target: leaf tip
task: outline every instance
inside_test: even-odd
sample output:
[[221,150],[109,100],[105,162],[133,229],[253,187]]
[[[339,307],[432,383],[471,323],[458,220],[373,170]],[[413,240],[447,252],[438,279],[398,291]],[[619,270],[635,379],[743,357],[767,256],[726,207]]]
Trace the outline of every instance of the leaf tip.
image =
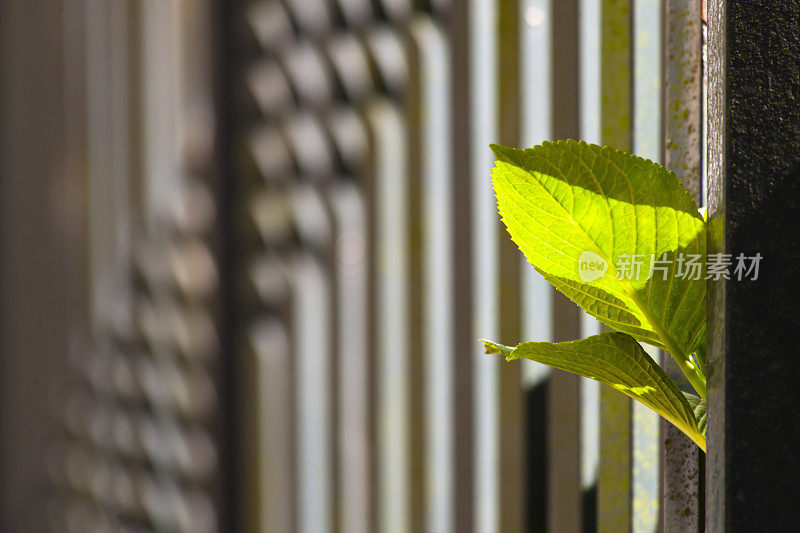
[[497,161],[510,161],[511,156],[514,150],[514,148],[501,145],[494,143],[490,143],[489,147],[492,151]]
[[511,353],[513,349],[507,346],[483,339],[478,339],[479,342],[483,343],[485,352],[487,354],[497,354],[505,356],[506,358],[510,357]]

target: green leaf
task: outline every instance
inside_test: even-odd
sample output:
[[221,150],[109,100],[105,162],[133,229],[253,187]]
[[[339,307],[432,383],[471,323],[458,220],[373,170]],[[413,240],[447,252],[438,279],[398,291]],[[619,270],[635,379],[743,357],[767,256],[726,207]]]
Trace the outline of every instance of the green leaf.
[[706,434],[706,401],[694,395],[684,392],[684,395],[693,411],[696,422],[701,433],[705,436]]
[[[697,280],[678,275],[676,258],[694,255],[700,265],[704,265],[706,244],[705,224],[693,200],[673,173],[650,161],[616,150],[574,141],[559,141],[524,150],[492,145],[497,161],[492,176],[500,213],[512,238],[529,261],[555,287],[592,315],[610,327],[670,352],[700,395],[705,396],[705,370],[689,356],[705,349],[705,273],[702,267]],[[666,259],[667,271],[653,270],[654,259]],[[634,268],[625,269],[638,260],[640,264],[638,276]]]
[[486,352],[501,354],[508,360],[525,358],[601,382],[640,402],[662,416],[681,430],[705,451],[706,441],[696,422],[692,407],[678,387],[630,335],[615,332],[596,335],[582,340],[559,343],[535,342],[522,343],[513,348],[483,340]]

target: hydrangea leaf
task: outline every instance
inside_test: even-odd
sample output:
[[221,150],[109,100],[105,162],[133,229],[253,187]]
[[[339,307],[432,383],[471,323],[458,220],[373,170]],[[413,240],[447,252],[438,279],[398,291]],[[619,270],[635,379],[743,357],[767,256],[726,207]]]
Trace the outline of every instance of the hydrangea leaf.
[[483,340],[486,353],[496,353],[505,356],[507,360],[528,359],[601,382],[636,400],[662,416],[682,431],[705,451],[706,447],[705,436],[698,426],[692,406],[673,381],[630,335],[616,332],[604,333],[580,340],[560,343],[534,342],[521,343],[514,348]]
[[613,149],[576,141],[558,141],[523,150],[492,145],[497,161],[492,175],[500,214],[512,238],[531,264],[555,287],[589,313],[610,327],[669,352],[700,395],[705,397],[705,373],[690,354],[705,351],[705,223],[693,200],[674,174],[653,162]]

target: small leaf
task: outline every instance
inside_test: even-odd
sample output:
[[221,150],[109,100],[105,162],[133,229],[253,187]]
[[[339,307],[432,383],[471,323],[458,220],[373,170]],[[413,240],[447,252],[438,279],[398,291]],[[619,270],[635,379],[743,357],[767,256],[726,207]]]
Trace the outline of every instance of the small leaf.
[[684,395],[693,411],[698,427],[703,435],[706,436],[706,402],[697,396],[684,392]]
[[601,382],[633,398],[662,416],[681,430],[705,451],[706,445],[705,438],[698,427],[691,405],[672,380],[630,335],[622,333],[604,333],[581,340],[559,343],[535,342],[522,343],[514,348],[483,340],[486,352],[504,355],[509,360],[525,358]]
[[[706,235],[704,221],[693,200],[673,173],[652,162],[620,151],[575,141],[559,141],[524,150],[492,145],[497,160],[493,180],[500,214],[512,238],[529,261],[550,283],[585,310],[613,329],[630,334],[638,340],[664,349],[670,353],[700,395],[705,397],[705,378],[703,369],[694,363],[689,355],[705,349],[705,284],[702,266],[697,279],[678,275],[676,259],[696,256],[699,266],[705,264]],[[654,260],[665,259],[666,270],[654,270]]]

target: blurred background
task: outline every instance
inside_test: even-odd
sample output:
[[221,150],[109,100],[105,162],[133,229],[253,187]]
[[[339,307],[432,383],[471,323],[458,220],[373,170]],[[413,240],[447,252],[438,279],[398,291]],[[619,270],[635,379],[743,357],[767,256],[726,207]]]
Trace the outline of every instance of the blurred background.
[[523,260],[499,223],[490,182],[491,142],[527,147],[548,139],[577,138],[622,148],[666,164],[701,198],[703,111],[700,1],[672,0],[5,0],[0,3],[0,531],[133,532],[375,532],[658,531],[664,507],[697,503],[671,500],[663,485],[671,470],[662,453],[665,439],[680,439],[653,414],[592,382],[519,361],[507,364],[482,353],[477,337],[513,344],[521,340],[570,340],[598,332],[598,325],[556,294]]

